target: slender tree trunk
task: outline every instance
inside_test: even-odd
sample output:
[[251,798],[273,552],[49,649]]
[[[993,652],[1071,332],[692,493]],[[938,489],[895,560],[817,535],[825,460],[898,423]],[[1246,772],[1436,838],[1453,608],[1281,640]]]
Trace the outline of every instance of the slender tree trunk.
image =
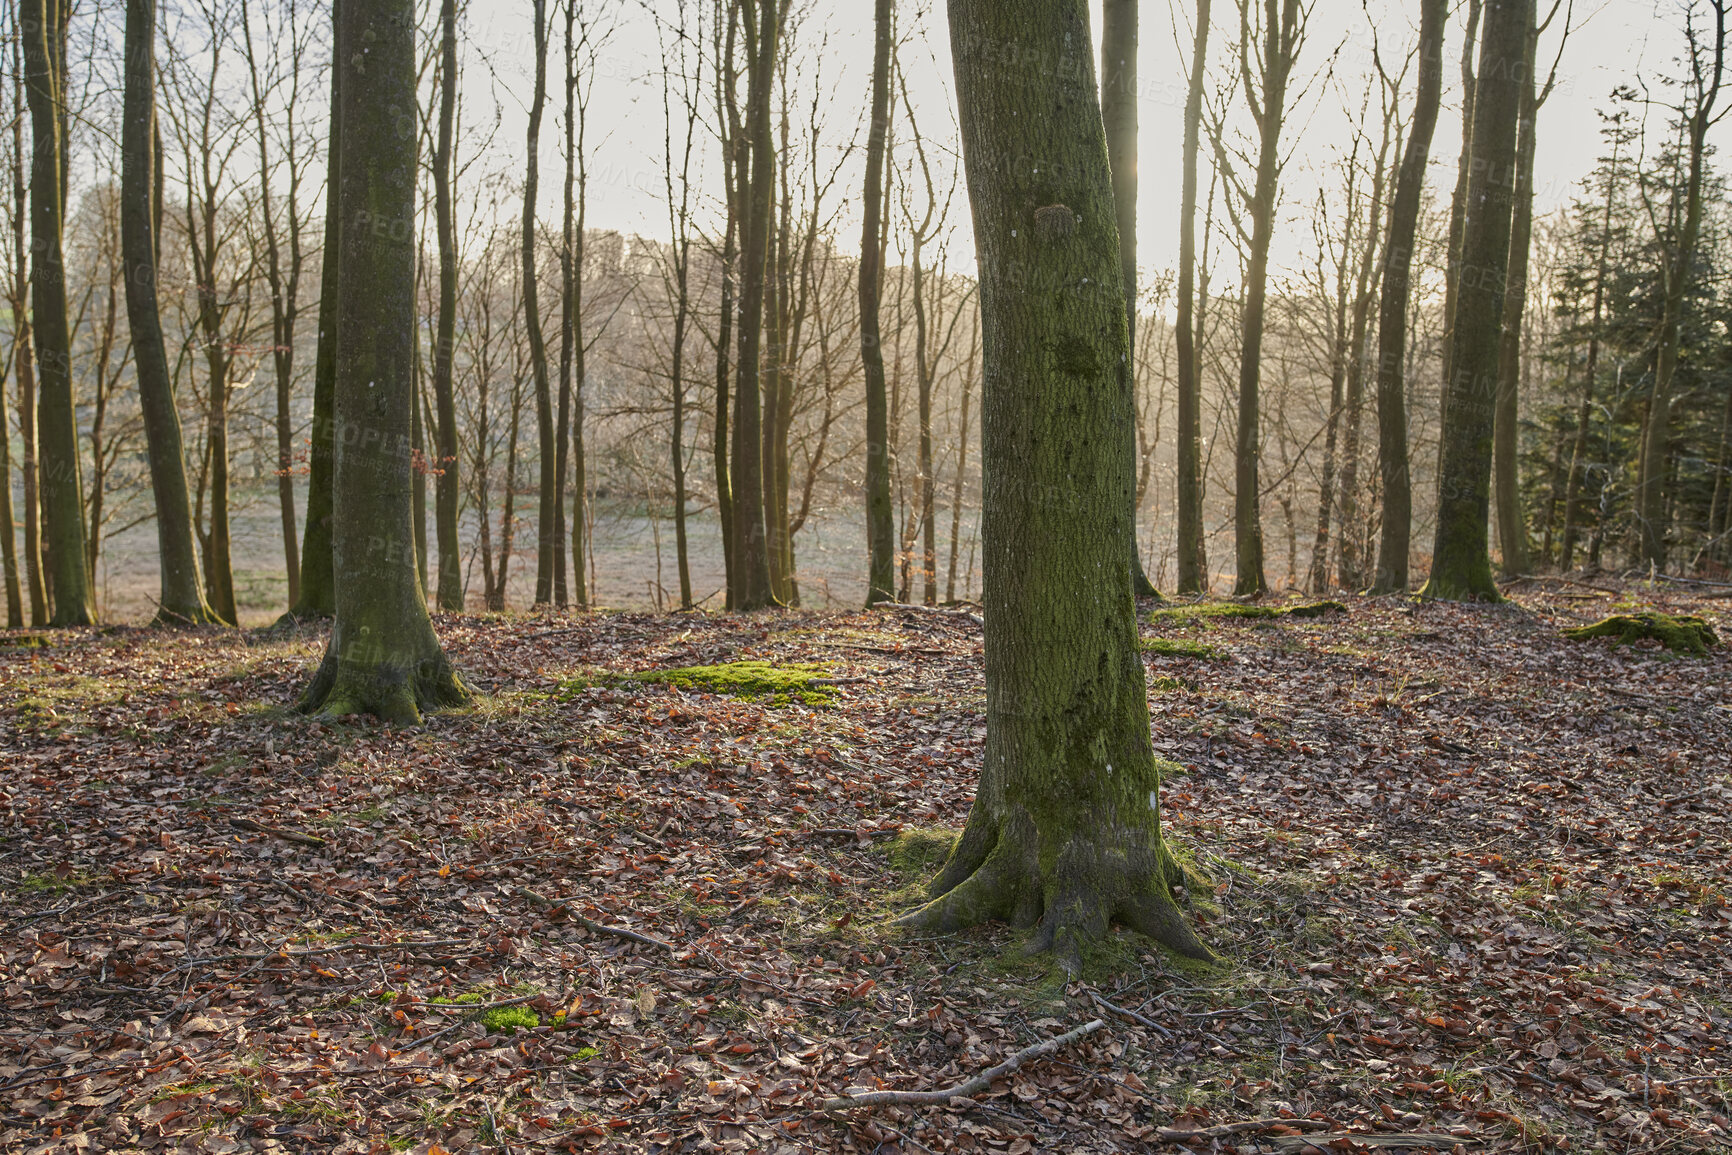
[[[942,931],[997,918],[1036,928],[1030,948],[1054,950],[1067,969],[1077,969],[1084,944],[1104,937],[1115,919],[1193,957],[1210,955],[1183,920],[1170,894],[1179,873],[1160,835],[1158,801],[1160,775],[1149,740],[1147,696],[1125,556],[1133,472],[1127,455],[1093,448],[1115,446],[1134,409],[1120,276],[1104,130],[1096,109],[1086,5],[1082,0],[951,0],[950,16],[964,154],[980,261],[985,386],[983,414],[987,720],[985,766],[966,829],[930,890],[932,900],[901,921]],[[1036,53],[1057,54],[1057,67],[1030,69],[1021,63]],[[1081,295],[1065,289],[1085,279],[1104,290]],[[1005,157],[1037,157],[1039,164],[1004,164]]]
[[[576,273],[574,239],[577,120],[576,27],[577,3],[566,0],[563,61],[565,70],[564,169],[561,205],[559,385],[555,439],[554,605],[564,608],[570,601],[567,567],[567,531],[564,498],[571,448],[571,417],[575,328],[573,278]],[[572,558],[573,564],[581,569],[581,558]]]
[[[6,390],[10,373],[0,371],[0,574],[3,578],[7,615],[7,627],[15,629],[24,626],[24,613],[16,544],[16,531],[13,504],[11,442]],[[16,361],[20,350],[15,337],[10,356]],[[17,335],[16,321],[13,330]]]
[[1560,547],[1559,568],[1564,571],[1571,569],[1579,531],[1581,490],[1587,465],[1587,443],[1592,414],[1601,341],[1604,304],[1611,243],[1613,214],[1619,157],[1623,140],[1622,135],[1614,135],[1614,148],[1606,185],[1592,310],[1581,400],[1571,454],[1564,506],[1565,522]]
[[1534,0],[1487,0],[1474,114],[1470,181],[1467,188],[1455,326],[1450,336],[1452,376],[1446,383],[1437,523],[1431,574],[1422,594],[1432,598],[1499,600],[1487,549],[1493,425],[1514,192],[1517,123],[1521,105],[1521,71]]
[[[335,398],[339,252],[341,244],[340,188],[341,184],[341,119],[332,111],[327,150],[326,211],[324,225],[310,448],[306,520],[302,538],[300,599],[286,615],[290,620],[331,616],[336,608],[333,568],[334,497],[337,420]],[[344,67],[331,67],[330,107],[335,111],[342,104]],[[331,0],[334,26],[345,18],[344,7],[355,0]]]
[[555,542],[561,495],[558,491],[556,430],[548,362],[540,315],[538,263],[536,257],[536,206],[539,170],[539,138],[545,103],[547,40],[546,0],[533,0],[535,76],[529,115],[522,222],[523,306],[534,383],[538,441],[539,493],[537,552],[534,605],[545,606],[552,602],[555,561]]
[[1377,390],[1382,511],[1377,572],[1371,587],[1374,593],[1390,593],[1408,588],[1412,508],[1404,367],[1407,351],[1407,316],[1412,293],[1412,272],[1420,201],[1440,103],[1443,38],[1447,19],[1447,0],[1422,0],[1418,84],[1414,113],[1397,178],[1384,257],[1378,333]]
[[734,306],[734,286],[733,269],[736,255],[737,214],[734,207],[735,199],[730,193],[721,264],[721,277],[714,393],[714,417],[712,433],[712,455],[719,517],[723,542],[725,581],[725,608],[734,609],[735,569],[733,542],[733,519],[729,452],[730,442],[729,401],[730,355]]
[[1330,407],[1325,427],[1325,441],[1319,493],[1317,522],[1306,586],[1313,592],[1324,592],[1328,586],[1330,534],[1336,496],[1337,445],[1344,398],[1348,341],[1346,258],[1344,251],[1336,266],[1335,328],[1330,367]]
[[1176,354],[1178,363],[1177,410],[1177,545],[1178,591],[1184,595],[1204,592],[1208,585],[1204,556],[1203,501],[1200,436],[1200,361],[1196,347],[1194,307],[1196,270],[1195,227],[1202,90],[1206,66],[1211,0],[1197,0],[1192,58],[1184,116],[1178,279],[1175,328]]
[[38,440],[36,409],[37,394],[29,316],[29,263],[25,224],[30,218],[23,133],[26,107],[24,92],[22,35],[12,40],[13,82],[12,139],[14,282],[10,289],[10,302],[14,323],[13,359],[18,382],[18,400],[21,449],[20,470],[22,477],[24,559],[23,566],[30,610],[30,625],[41,626],[48,621],[47,591],[41,556]]
[[[1641,563],[1660,570],[1665,567],[1669,526],[1667,473],[1672,455],[1670,437],[1673,379],[1679,359],[1682,320],[1703,217],[1703,188],[1706,165],[1705,134],[1714,120],[1713,111],[1722,82],[1726,33],[1725,3],[1714,3],[1714,35],[1711,68],[1706,76],[1698,75],[1693,107],[1679,111],[1687,115],[1688,159],[1683,222],[1675,243],[1666,254],[1663,273],[1664,301],[1636,498]],[[1702,51],[1692,35],[1690,50],[1692,66],[1698,65]]]
[[[1120,247],[1120,265],[1123,281],[1130,362],[1134,367],[1138,295],[1136,211],[1138,194],[1138,0],[1102,0],[1100,93]],[[1143,570],[1137,542],[1138,494],[1133,490],[1128,570],[1137,597],[1159,597],[1158,592]],[[1138,452],[1136,413],[1122,433],[1134,473]]]
[[747,612],[773,605],[767,550],[761,445],[760,370],[765,290],[775,182],[774,151],[770,106],[780,25],[780,0],[757,0],[747,6],[749,71],[747,129],[751,152],[751,175],[741,232],[741,289],[739,313],[739,350],[734,403],[732,482],[735,563],[737,584],[735,608]]
[[[299,707],[333,717],[367,712],[396,724],[417,724],[425,710],[464,702],[469,695],[439,647],[416,570],[412,532],[412,465],[408,448],[416,401],[413,389],[416,325],[414,229],[345,229],[340,249],[336,416],[343,433],[337,442],[334,550],[336,612],[328,650]],[[336,17],[334,66],[344,73],[341,102],[333,110],[343,151],[341,184],[334,190],[344,219],[410,222],[416,211],[417,154],[416,31],[413,0],[378,0],[366,5],[345,0]]]
[[52,626],[89,625],[96,619],[87,572],[80,457],[70,369],[70,344],[62,238],[66,209],[65,44],[70,0],[20,0],[18,26],[23,39],[24,77],[33,135],[30,208],[32,235],[32,329],[39,389],[36,419],[39,438],[41,501],[51,574]]
[[442,610],[459,613],[463,608],[462,565],[459,518],[461,488],[454,378],[458,267],[456,248],[452,156],[457,88],[457,23],[456,0],[441,0],[440,104],[436,146],[432,161],[439,268],[439,298],[433,364],[435,471],[435,537],[438,560],[437,607]]
[[[969,364],[964,377],[960,406],[959,443],[957,463],[954,477],[945,601],[949,603],[956,601],[956,578],[959,546],[960,526],[969,447],[971,389],[974,381],[975,353],[971,351]],[[978,349],[977,341],[973,349]]]
[[1523,64],[1508,277],[1504,307],[1494,426],[1494,493],[1503,572],[1506,576],[1521,576],[1531,572],[1527,524],[1519,490],[1519,383],[1521,372],[1521,347],[1532,231],[1535,133],[1538,106],[1534,71],[1537,55],[1538,27],[1530,27]]
[[1260,404],[1261,356],[1266,304],[1268,259],[1275,221],[1281,160],[1279,146],[1289,78],[1298,43],[1300,16],[1298,0],[1282,0],[1277,14],[1277,0],[1265,0],[1262,99],[1258,121],[1260,141],[1254,191],[1247,209],[1253,223],[1244,289],[1235,466],[1235,493],[1236,595],[1257,597],[1268,590],[1264,569],[1264,540],[1260,514]]
[[[1462,264],[1462,250],[1469,181],[1472,174],[1474,153],[1472,133],[1477,93],[1477,82],[1474,70],[1475,45],[1485,0],[1467,0],[1466,26],[1460,63],[1462,136],[1458,162],[1456,183],[1452,196],[1448,240],[1442,344],[1443,382],[1453,381],[1454,334]],[[1447,386],[1441,390],[1441,403],[1446,414],[1449,394]],[[1440,439],[1439,447],[1440,463],[1443,447]]]
[[1340,475],[1340,503],[1339,552],[1337,574],[1340,587],[1356,591],[1366,585],[1360,545],[1362,535],[1359,474],[1360,441],[1363,417],[1366,358],[1370,306],[1377,292],[1379,226],[1383,214],[1384,156],[1377,157],[1367,215],[1365,243],[1359,267],[1349,337],[1343,417],[1342,457]]
[[890,484],[888,401],[881,336],[880,303],[882,284],[883,240],[880,234],[883,215],[884,163],[889,116],[892,0],[875,0],[875,39],[870,121],[863,192],[863,229],[859,271],[860,331],[866,395],[866,490],[868,554],[868,606],[893,599],[895,539]]
[[157,296],[156,171],[155,58],[156,0],[127,0],[125,43],[125,91],[122,129],[121,226],[127,309],[155,508],[159,554],[159,593],[156,623],[165,625],[210,623],[217,620],[204,598],[193,529],[180,420],[173,391]]

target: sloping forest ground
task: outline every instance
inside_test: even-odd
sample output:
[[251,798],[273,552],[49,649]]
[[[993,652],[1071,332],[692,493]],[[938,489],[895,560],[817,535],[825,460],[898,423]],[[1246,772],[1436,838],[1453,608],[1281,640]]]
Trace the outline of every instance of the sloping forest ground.
[[[1145,625],[1157,748],[1177,765],[1163,797],[1169,831],[1200,874],[1188,891],[1192,917],[1229,965],[1201,971],[1122,934],[1095,955],[1078,983],[1015,954],[1008,928],[914,940],[881,924],[930,872],[971,798],[983,734],[979,626],[957,612],[442,619],[447,649],[486,698],[412,731],[308,722],[288,710],[323,646],[323,635],[129,630],[5,637],[0,658],[0,1147],[8,1150],[1022,1152],[1355,1150],[1401,1144],[1470,1151],[1731,1151],[1732,718],[1725,650],[1700,660],[1558,635],[1621,604],[1694,612],[1722,622],[1729,603],[1673,592],[1530,581],[1500,608],[1349,599],[1345,614],[1262,620],[1156,613]],[[822,1101],[851,1087],[942,1090],[1096,1016],[1107,1026],[962,1102],[823,1114]],[[745,660],[820,664],[820,681],[748,698],[620,678],[623,674]]]

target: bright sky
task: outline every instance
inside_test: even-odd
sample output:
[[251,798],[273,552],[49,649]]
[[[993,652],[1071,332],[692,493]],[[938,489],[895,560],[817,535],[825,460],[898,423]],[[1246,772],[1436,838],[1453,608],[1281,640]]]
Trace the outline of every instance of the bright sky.
[[[1542,213],[1566,200],[1600,153],[1598,109],[1606,108],[1612,87],[1644,77],[1660,99],[1677,99],[1658,82],[1682,53],[1684,0],[1575,0],[1572,32],[1559,65],[1557,88],[1541,112],[1538,135],[1536,209]],[[1396,68],[1416,38],[1417,4],[1405,0],[1316,0],[1299,72],[1310,79],[1335,56],[1335,85],[1312,79],[1307,97],[1289,130],[1293,153],[1284,191],[1284,226],[1278,233],[1276,266],[1299,259],[1311,236],[1301,216],[1335,168],[1337,151],[1350,140],[1350,110],[1368,86],[1374,27],[1385,59]],[[655,235],[666,225],[661,190],[661,58],[645,1],[670,12],[676,0],[644,0],[611,8],[620,14],[596,86],[589,220],[592,225]],[[1181,122],[1192,3],[1154,1],[1143,5],[1141,51],[1141,193],[1139,205],[1139,257],[1146,272],[1175,264]],[[827,37],[821,66],[829,140],[841,147],[864,119],[871,62],[871,7],[863,0],[803,0],[809,14],[801,41],[810,53],[818,36]],[[486,51],[507,93],[501,111],[498,163],[512,169],[522,151],[532,64],[528,4],[473,6],[466,38],[470,50]],[[943,3],[898,1],[902,32],[914,31],[901,56],[913,99],[929,135],[948,138],[952,130],[951,81]],[[1455,13],[1446,42],[1444,106],[1432,148],[1431,182],[1444,197],[1452,186],[1460,131],[1458,77],[1463,25]],[[1226,67],[1237,33],[1235,0],[1215,0],[1211,68]],[[550,60],[550,107],[544,135],[543,173],[557,172],[559,63]],[[469,116],[491,118],[485,69],[467,65],[466,100]],[[1542,78],[1557,50],[1561,11],[1540,48]],[[857,159],[840,184],[853,197],[860,179]],[[558,183],[543,176],[544,212],[550,212]],[[841,226],[845,245],[859,229],[848,215]],[[556,37],[564,18],[553,18]],[[967,225],[960,203],[955,217]]]

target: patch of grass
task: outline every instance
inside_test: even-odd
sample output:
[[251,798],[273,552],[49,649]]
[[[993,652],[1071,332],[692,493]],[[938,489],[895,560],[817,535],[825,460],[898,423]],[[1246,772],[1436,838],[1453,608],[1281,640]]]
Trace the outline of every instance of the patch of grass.
[[568,680],[561,685],[560,696],[567,699],[577,692],[595,686],[617,686],[625,683],[664,684],[683,690],[723,695],[779,706],[799,703],[811,706],[829,706],[836,700],[833,688],[825,683],[826,667],[811,662],[779,666],[760,660],[744,660],[713,665],[639,671],[631,674],[596,673]]
[[[488,1008],[480,1013],[479,1020],[489,1033],[500,1034],[509,1034],[518,1027],[533,1028],[541,1024],[540,1014],[526,1006],[517,1005]],[[472,991],[452,998],[437,997],[429,1001],[434,1005],[453,1006],[480,1004],[491,1001],[488,996],[489,992]],[[518,993],[533,993],[527,990]]]
[[1147,685],[1150,692],[1171,692],[1190,691],[1196,688],[1195,683],[1188,679],[1170,676],[1149,677]]
[[1719,643],[1712,626],[1702,617],[1691,615],[1672,615],[1654,611],[1636,613],[1614,614],[1591,625],[1562,630],[1563,636],[1571,640],[1586,640],[1603,637],[1613,638],[1616,644],[1628,645],[1641,640],[1657,640],[1665,650],[1697,657],[1705,657],[1710,649]]
[[34,649],[47,648],[50,644],[47,635],[22,633],[0,635],[0,648],[23,649]]
[[96,880],[95,876],[83,870],[72,869],[51,874],[39,874],[25,873],[18,882],[17,891],[20,895],[55,894],[76,889],[93,884]]
[[1225,656],[1224,651],[1212,644],[1184,639],[1154,638],[1146,638],[1141,640],[1141,647],[1143,651],[1166,657],[1200,660],[1216,660]]
[[948,857],[960,837],[960,832],[943,828],[905,828],[884,848],[893,866],[907,883],[918,882],[930,877]]
[[579,1049],[569,1057],[571,1062],[585,1062],[599,1057],[600,1053],[599,1049],[593,1046],[586,1046]]

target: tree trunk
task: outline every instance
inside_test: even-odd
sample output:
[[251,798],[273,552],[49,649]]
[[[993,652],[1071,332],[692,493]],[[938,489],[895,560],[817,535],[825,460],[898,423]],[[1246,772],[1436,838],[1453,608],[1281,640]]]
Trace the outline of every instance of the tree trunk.
[[1332,519],[1336,497],[1337,445],[1343,408],[1348,344],[1346,250],[1350,232],[1343,239],[1343,253],[1336,265],[1335,329],[1331,352],[1330,377],[1330,407],[1325,426],[1325,440],[1319,492],[1317,522],[1307,580],[1307,589],[1317,594],[1328,590],[1328,563]]
[[1410,550],[1412,506],[1407,424],[1405,367],[1408,311],[1412,293],[1412,273],[1418,217],[1426,170],[1440,102],[1443,40],[1447,16],[1447,0],[1422,0],[1418,85],[1414,113],[1396,182],[1385,249],[1379,319],[1376,395],[1378,407],[1380,477],[1383,502],[1377,568],[1371,592],[1388,593],[1407,589]]
[[[578,4],[566,3],[563,57],[565,74],[564,167],[561,207],[559,380],[555,440],[555,490],[557,495],[554,511],[554,605],[563,608],[569,604],[567,530],[564,496],[572,446],[571,433],[575,328],[573,278],[577,274],[574,213],[577,154],[578,85],[575,29]],[[581,558],[570,559],[581,569]]]
[[1184,116],[1178,279],[1175,330],[1178,367],[1177,400],[1177,591],[1185,595],[1204,592],[1208,585],[1204,555],[1203,500],[1200,436],[1200,365],[1194,333],[1195,268],[1195,227],[1202,90],[1206,66],[1211,0],[1197,0],[1192,58]]
[[892,0],[875,0],[875,40],[870,122],[863,193],[863,226],[859,274],[860,330],[866,401],[866,486],[868,557],[868,606],[893,599],[895,538],[890,483],[888,403],[881,335],[880,302],[882,288],[884,160],[888,130]]
[[731,481],[736,592],[735,609],[748,612],[773,605],[768,563],[763,485],[760,374],[765,288],[775,180],[774,151],[770,110],[782,0],[756,0],[745,12],[749,58],[747,130],[751,153],[751,176],[742,219],[738,362],[735,387]]
[[1666,481],[1671,452],[1670,433],[1673,377],[1678,363],[1682,321],[1703,215],[1703,187],[1706,164],[1704,135],[1714,120],[1713,111],[1722,81],[1726,27],[1724,2],[1713,5],[1715,31],[1709,75],[1700,76],[1701,49],[1691,28],[1690,64],[1699,70],[1693,108],[1678,110],[1686,122],[1688,137],[1688,173],[1686,178],[1684,219],[1675,243],[1666,254],[1662,278],[1664,300],[1647,425],[1643,440],[1642,467],[1636,487],[1637,520],[1640,539],[1640,561],[1652,568],[1665,568],[1668,531],[1667,500],[1670,491]]
[[[335,111],[341,106],[345,68],[332,66],[330,104],[332,111],[327,152],[326,211],[324,224],[310,450],[306,521],[302,537],[300,599],[285,616],[291,620],[330,616],[335,610],[333,563],[336,410],[335,399],[339,251],[341,243],[341,221],[338,191],[341,185],[341,125]],[[332,19],[335,26],[345,18],[344,6],[352,0],[332,0]]]
[[523,307],[535,393],[538,443],[539,481],[537,552],[534,605],[545,606],[552,602],[557,528],[561,500],[556,477],[558,452],[549,369],[539,307],[539,282],[536,255],[536,206],[539,170],[539,137],[545,102],[547,39],[546,0],[533,0],[534,86],[529,113],[522,216]]
[[[1097,111],[1084,0],[950,0],[950,18],[965,164],[980,262],[985,387],[983,413],[987,722],[985,766],[966,829],[931,888],[932,900],[900,921],[940,932],[996,918],[1035,928],[1032,949],[1052,949],[1073,973],[1085,943],[1102,938],[1116,919],[1194,958],[1211,957],[1181,917],[1170,891],[1180,872],[1160,837],[1159,770],[1150,744],[1147,695],[1125,555],[1133,474],[1120,434],[1134,412],[1110,179],[1102,124]],[[1057,53],[1056,67],[1030,69],[1020,62]],[[1039,163],[1006,165],[1004,157],[1027,157]]]
[[1261,353],[1266,302],[1268,258],[1274,230],[1281,159],[1279,151],[1289,76],[1298,44],[1300,17],[1298,0],[1282,0],[1278,15],[1275,0],[1265,0],[1262,99],[1258,120],[1259,152],[1253,195],[1247,209],[1253,223],[1244,289],[1235,466],[1235,494],[1236,596],[1258,596],[1268,591],[1264,570],[1264,542],[1260,514],[1260,403]]
[[[961,519],[969,447],[971,391],[974,381],[976,351],[971,351],[969,363],[964,375],[961,399],[959,429],[960,437],[957,462],[954,476],[945,600],[948,604],[956,600],[956,580]],[[972,348],[978,351],[978,339]]]
[[[1102,0],[1100,99],[1121,249],[1120,266],[1124,287],[1128,358],[1134,367],[1138,292],[1136,211],[1138,194],[1138,0]],[[1129,574],[1137,597],[1159,597],[1158,592],[1144,572],[1137,543],[1138,494],[1132,490],[1131,538],[1126,544]],[[1135,413],[1123,432],[1126,450],[1134,469],[1138,456],[1137,421]]]
[[1537,106],[1534,72],[1537,55],[1538,28],[1530,25],[1522,71],[1514,198],[1494,423],[1494,489],[1503,574],[1513,577],[1531,572],[1527,526],[1519,489],[1519,382],[1521,371],[1521,347],[1532,229],[1535,133]]
[[462,563],[459,529],[460,484],[454,370],[458,270],[451,166],[458,80],[457,67],[456,0],[441,0],[440,104],[436,146],[432,161],[439,268],[439,298],[433,364],[435,471],[435,538],[438,566],[436,605],[442,610],[454,612],[463,610]]
[[159,311],[156,261],[156,153],[155,76],[156,0],[127,0],[125,42],[125,88],[122,132],[121,223],[126,298],[140,406],[145,433],[156,516],[159,556],[158,624],[205,624],[217,620],[204,597],[195,544],[182,437]]
[[62,238],[66,209],[65,47],[70,0],[20,0],[17,25],[23,40],[24,78],[33,136],[30,203],[32,236],[32,326],[37,373],[41,503],[48,556],[52,602],[50,626],[85,626],[96,620],[87,572],[81,467],[70,368],[70,344]]
[[1532,0],[1487,0],[1472,130],[1471,174],[1467,188],[1455,324],[1450,336],[1452,376],[1446,381],[1436,530],[1431,575],[1421,594],[1429,598],[1499,600],[1487,550],[1493,425],[1514,192],[1517,123],[1521,104],[1521,67],[1531,21]]
[[[1456,320],[1468,186],[1473,167],[1474,156],[1472,132],[1478,84],[1474,72],[1474,52],[1484,0],[1468,0],[1465,33],[1460,65],[1462,111],[1461,116],[1462,134],[1456,182],[1452,196],[1448,239],[1442,348],[1442,381],[1446,383],[1453,379],[1453,336]],[[1442,407],[1447,410],[1448,388],[1440,390]],[[1440,439],[1439,447],[1440,463],[1443,447]]]
[[340,124],[342,182],[334,192],[343,217],[359,226],[344,230],[339,254],[336,413],[339,429],[334,510],[335,619],[325,658],[300,703],[301,710],[334,717],[367,712],[396,724],[418,724],[424,710],[464,702],[469,695],[439,647],[416,570],[411,525],[412,464],[408,449],[414,405],[413,362],[416,343],[415,230],[417,156],[416,29],[413,0],[378,0],[366,5],[346,0],[336,14],[334,66],[343,72],[342,98],[332,114]]

